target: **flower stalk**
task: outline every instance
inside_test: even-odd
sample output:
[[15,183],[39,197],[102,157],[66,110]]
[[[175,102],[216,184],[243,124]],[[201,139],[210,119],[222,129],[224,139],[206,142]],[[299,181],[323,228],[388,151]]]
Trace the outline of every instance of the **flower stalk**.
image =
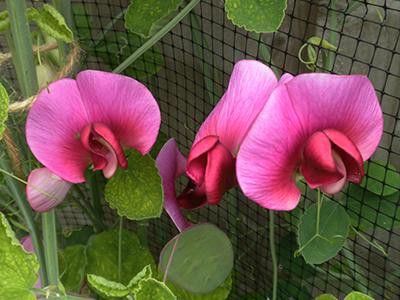
[[273,276],[272,300],[276,300],[277,298],[278,278],[278,264],[275,246],[275,234],[274,230],[275,226],[274,221],[274,212],[273,210],[269,210],[269,237],[271,256],[272,260]]
[[42,213],[42,225],[44,237],[44,243],[47,272],[49,280],[49,284],[53,286],[58,286],[58,281],[59,271],[57,251],[57,242],[56,221],[55,208],[47,212]]

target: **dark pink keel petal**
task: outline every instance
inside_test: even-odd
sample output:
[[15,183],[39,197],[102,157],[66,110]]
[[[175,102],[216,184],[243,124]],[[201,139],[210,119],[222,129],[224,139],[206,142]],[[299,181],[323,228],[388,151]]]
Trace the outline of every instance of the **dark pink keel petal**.
[[184,217],[177,203],[175,187],[175,180],[185,172],[186,164],[186,159],[180,152],[177,147],[176,143],[174,139],[169,139],[160,151],[156,159],[156,164],[162,178],[164,197],[164,207],[170,217],[180,232],[184,230],[190,226],[190,224]]
[[46,168],[40,168],[32,171],[28,178],[28,182],[26,187],[26,191],[27,199],[31,206],[33,210],[40,212],[45,212],[57,206],[63,201],[72,185],[71,183],[64,180],[50,171]]
[[360,153],[364,161],[368,159],[376,149],[380,141],[383,131],[383,115],[374,89],[367,76],[357,75],[344,76],[327,74],[310,73],[297,76],[285,84],[292,101],[292,105],[297,114],[297,117],[306,134],[310,135],[315,132],[327,129],[333,129],[338,131],[345,135],[354,145]]
[[333,145],[334,152],[337,152],[346,168],[347,176],[347,180],[351,182],[357,183],[361,183],[364,173],[363,159],[360,152],[356,146],[347,136],[340,132],[336,130],[332,129],[325,129],[323,132],[329,139]]
[[330,184],[338,181],[345,177],[345,173],[341,172],[337,167],[337,165],[333,155],[331,142],[325,133],[319,131],[313,134],[306,142],[303,152],[302,162],[300,167],[300,171],[309,186],[313,189],[318,188],[324,185]]
[[236,156],[239,146],[250,128],[253,122],[267,101],[273,89],[277,85],[277,80],[272,70],[260,62],[253,60],[242,60],[235,64],[229,83],[227,90],[217,105],[201,126],[196,136],[194,143],[195,143],[207,136],[213,135],[219,137],[219,141],[230,151]]
[[157,137],[160,125],[160,111],[157,103],[149,90],[141,83],[131,78],[121,75],[105,72],[89,70],[78,73],[76,80],[82,99],[84,105],[91,122],[104,124],[111,130],[119,142],[124,146],[134,148],[145,155],[152,147]]
[[85,108],[82,104],[80,95],[75,81],[70,79],[63,79],[51,84],[39,94],[27,117],[26,128],[26,136],[28,145],[36,158],[51,171],[64,179],[74,183],[85,182],[84,172],[90,159],[89,153],[82,145],[79,138],[79,133],[88,122]]
[[301,194],[295,183],[295,173],[301,161],[301,151],[303,144],[307,138],[303,131],[301,124],[299,123],[287,92],[285,85],[279,85],[274,91],[242,144],[238,154],[236,165],[236,170],[239,184],[244,194],[259,205],[268,209],[279,210],[290,210],[296,207],[300,199]]

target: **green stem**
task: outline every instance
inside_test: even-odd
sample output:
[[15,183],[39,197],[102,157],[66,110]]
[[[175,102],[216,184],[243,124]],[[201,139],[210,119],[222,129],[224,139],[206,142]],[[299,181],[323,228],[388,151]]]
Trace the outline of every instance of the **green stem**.
[[98,185],[99,177],[96,172],[94,172],[90,174],[90,188],[93,205],[94,210],[96,217],[100,220],[104,219],[103,218],[104,214],[101,201],[101,196],[100,189]]
[[[115,73],[121,73],[127,68],[137,59],[155,44],[171,30],[201,1],[199,0],[192,0],[169,22],[159,31],[155,34],[149,39],[139,48],[117,67],[112,71]],[[9,0],[7,1],[13,1]]]
[[47,270],[48,275],[49,279],[49,284],[54,286],[58,286],[59,267],[58,266],[57,242],[56,221],[55,208],[49,211],[42,213],[42,226],[44,238],[45,254]]
[[123,218],[121,215],[119,222],[119,226],[118,245],[118,282],[121,282],[122,262],[122,240],[123,222]]
[[28,21],[26,15],[26,7],[25,0],[6,0],[7,9],[9,14],[10,24],[10,31],[11,37],[8,42],[10,47],[20,89],[24,97],[28,97],[36,93],[38,89],[38,83],[36,73],[36,68],[34,62],[34,58],[32,50],[32,41]]
[[108,32],[110,32],[114,27],[115,23],[119,21],[125,14],[125,13],[127,10],[127,8],[123,10],[108,23],[101,32],[101,33],[90,42],[89,47],[93,47],[93,48],[99,45],[105,38]]
[[320,218],[321,202],[321,193],[320,189],[317,189],[317,211],[316,228],[316,235],[320,234],[319,233]]
[[278,278],[278,264],[276,252],[275,247],[275,239],[274,226],[275,228],[274,219],[274,212],[273,210],[269,210],[269,237],[271,256],[272,260],[273,274],[273,289],[272,300],[276,300],[277,298]]
[[[47,274],[44,255],[43,246],[40,240],[38,230],[34,220],[34,216],[28,202],[24,196],[23,189],[14,179],[19,177],[14,176],[5,176],[4,179],[19,209],[23,216],[29,230],[30,235],[32,239],[33,246],[34,246],[36,255],[40,264],[40,274],[42,281],[43,285],[46,286],[48,282]],[[0,157],[0,164],[1,172],[12,175],[12,173],[8,172],[9,166],[7,161],[5,157]]]

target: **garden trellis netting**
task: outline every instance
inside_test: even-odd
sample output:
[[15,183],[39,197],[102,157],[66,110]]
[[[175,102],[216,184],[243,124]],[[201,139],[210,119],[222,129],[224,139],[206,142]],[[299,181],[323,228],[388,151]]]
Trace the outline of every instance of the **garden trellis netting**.
[[[234,63],[242,58],[258,59],[271,67],[278,76],[286,72],[296,75],[311,70],[341,74],[366,74],[372,82],[380,100],[384,116],[384,134],[378,149],[366,169],[366,184],[372,188],[377,185],[381,195],[351,185],[335,198],[347,209],[354,227],[363,231],[365,239],[354,234],[336,257],[321,265],[311,266],[306,264],[301,256],[296,257],[291,254],[298,248],[294,232],[299,214],[306,206],[315,201],[312,191],[304,185],[304,195],[299,208],[290,213],[280,212],[276,214],[277,231],[276,238],[279,267],[279,294],[282,299],[309,299],[327,291],[340,297],[354,290],[369,292],[377,299],[400,299],[400,182],[387,180],[393,168],[400,170],[400,1],[390,0],[353,1],[349,0],[289,0],[282,26],[276,33],[260,34],[248,32],[232,24],[227,18],[222,0],[202,0],[186,17],[149,50],[123,72],[128,75],[137,78],[150,88],[160,105],[162,117],[161,133],[176,139],[182,152],[187,154],[198,128],[220,98],[226,88]],[[235,255],[232,290],[229,299],[265,299],[271,287],[272,270],[268,242],[268,212],[249,200],[237,188],[229,191],[218,206],[208,206],[189,212],[190,219],[198,222],[209,221],[226,231],[233,244]],[[113,70],[144,42],[128,33],[124,26],[124,13],[130,1],[121,0],[71,0],[73,26],[80,46],[83,50],[81,69]],[[156,256],[165,244],[177,231],[166,214],[160,219],[142,225],[148,228],[148,240]],[[76,228],[88,222],[78,209],[65,207],[57,212],[64,228]],[[2,67],[2,81],[13,84],[18,95],[18,88],[13,67],[9,64]],[[366,240],[373,241],[387,253],[386,257]],[[111,224],[116,216],[110,210],[106,217]],[[32,1],[28,5],[40,7],[44,1]],[[1,52],[7,52],[6,41],[1,40]],[[329,45],[317,42],[318,38],[329,41]]]

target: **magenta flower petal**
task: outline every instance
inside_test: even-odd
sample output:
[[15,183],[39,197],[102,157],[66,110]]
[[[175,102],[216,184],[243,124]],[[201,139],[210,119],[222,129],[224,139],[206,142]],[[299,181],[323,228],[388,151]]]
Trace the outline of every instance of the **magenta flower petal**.
[[[296,172],[302,160],[303,149],[310,136],[316,132],[332,129],[341,133],[357,148],[364,160],[368,159],[376,149],[382,135],[383,121],[382,113],[374,89],[366,76],[340,76],[314,73],[300,75],[281,85],[275,89],[242,145],[237,158],[237,172],[239,184],[246,195],[257,203],[266,208],[278,210],[290,210],[296,206],[300,198],[300,192],[295,183]],[[351,159],[358,162],[356,155],[349,143],[333,135],[331,141],[335,145],[334,150],[342,151],[349,156],[340,159]],[[336,164],[339,168],[340,161]]]
[[177,147],[176,143],[174,139],[169,139],[160,151],[156,159],[156,164],[162,178],[164,197],[164,207],[179,231],[182,231],[191,225],[188,222],[184,217],[177,203],[175,187],[175,180],[181,176],[185,172],[186,164],[186,159],[180,152]]
[[38,96],[28,115],[26,125],[26,134],[28,145],[37,159],[51,171],[64,179],[74,183],[84,182],[84,172],[90,159],[89,152],[84,148],[79,139],[79,133],[84,126],[88,123],[88,117],[82,102],[80,94],[75,81],[70,79],[63,79],[49,85],[47,89],[42,90]]
[[267,101],[273,89],[277,85],[277,80],[272,70],[260,62],[253,60],[242,60],[235,64],[229,83],[227,90],[217,105],[199,129],[195,139],[194,144],[205,137],[211,135],[218,136],[220,142],[230,151],[235,155],[241,143],[251,126],[253,122]]
[[131,78],[121,75],[105,72],[89,70],[78,73],[76,80],[88,115],[92,123],[101,123],[107,126],[114,134],[117,139],[125,146],[137,149],[141,154],[146,154],[154,144],[157,137],[160,125],[160,111],[157,103],[150,91],[141,83]]
[[304,127],[305,133],[309,135],[316,131],[331,128],[339,131],[347,136],[354,144],[361,154],[364,161],[370,158],[380,142],[383,130],[383,115],[374,89],[367,76],[357,75],[342,76],[326,74],[311,73],[297,76],[286,84],[289,93],[300,122]]
[[63,201],[72,185],[71,183],[64,180],[50,171],[46,168],[40,168],[32,171],[28,178],[28,182],[26,188],[26,192],[27,198],[33,210],[41,212],[45,212],[58,205]]

